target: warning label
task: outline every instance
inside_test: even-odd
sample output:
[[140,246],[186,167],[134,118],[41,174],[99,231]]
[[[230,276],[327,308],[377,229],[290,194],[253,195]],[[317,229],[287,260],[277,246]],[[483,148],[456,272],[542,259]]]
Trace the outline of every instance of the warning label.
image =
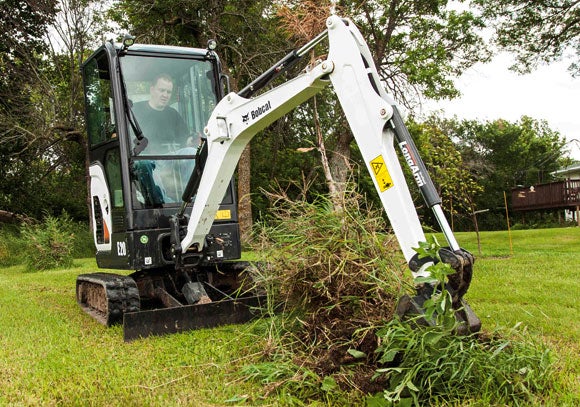
[[371,169],[372,167],[373,174],[381,192],[383,192],[390,188],[394,185],[382,155],[381,154],[370,162]]
[[227,220],[232,218],[230,210],[218,210],[215,217],[216,220]]

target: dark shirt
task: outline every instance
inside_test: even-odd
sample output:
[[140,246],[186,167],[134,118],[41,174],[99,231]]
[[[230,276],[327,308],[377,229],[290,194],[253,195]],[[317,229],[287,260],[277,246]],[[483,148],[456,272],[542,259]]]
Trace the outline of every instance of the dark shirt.
[[132,109],[137,119],[139,125],[143,134],[148,140],[148,146],[144,151],[145,154],[166,154],[185,146],[188,135],[187,127],[181,116],[175,109],[168,107],[161,111],[153,109],[146,100],[134,104]]

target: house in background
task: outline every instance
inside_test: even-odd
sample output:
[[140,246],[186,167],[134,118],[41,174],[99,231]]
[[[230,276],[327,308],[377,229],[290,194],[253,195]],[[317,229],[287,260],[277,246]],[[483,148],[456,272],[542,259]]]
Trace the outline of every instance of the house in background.
[[572,165],[561,170],[557,171],[556,171],[552,174],[559,177],[559,178],[580,180],[580,162],[577,162]]
[[[580,180],[580,162],[576,162],[576,163],[572,165],[561,170],[555,172],[554,175],[558,176],[559,178],[563,178],[567,180]],[[579,227],[580,225],[580,215],[578,205],[574,210],[566,209],[565,211],[566,219],[567,221],[577,219]],[[578,189],[576,189],[576,194],[579,194]]]
[[563,210],[565,220],[570,221],[576,221],[580,227],[580,163],[576,163],[552,174],[556,176],[562,180],[549,183],[539,184],[526,187],[521,187],[513,188],[511,197],[512,207],[514,211],[521,212],[541,210]]

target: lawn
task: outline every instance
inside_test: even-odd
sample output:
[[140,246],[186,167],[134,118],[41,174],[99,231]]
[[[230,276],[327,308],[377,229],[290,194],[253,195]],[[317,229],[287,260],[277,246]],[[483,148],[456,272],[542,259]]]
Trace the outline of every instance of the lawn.
[[475,233],[458,233],[457,238],[465,248],[476,254],[475,274],[470,290],[466,297],[482,321],[484,328],[491,331],[495,326],[510,327],[519,324],[524,335],[542,338],[554,352],[564,388],[558,401],[548,405],[580,405],[580,322],[577,318],[580,314],[580,227],[511,231],[513,254],[510,254],[510,235],[506,232],[485,232],[481,234],[481,255],[479,255]]
[[519,322],[527,326],[530,331],[554,341],[566,340],[573,344],[580,344],[580,324],[576,317],[580,307],[579,299],[580,289],[580,228],[521,230],[511,232],[513,255],[510,255],[509,236],[507,232],[484,232],[481,236],[482,251],[479,255],[475,234],[458,233],[457,237],[464,247],[476,255],[474,280],[467,296],[487,327],[497,324],[504,326],[511,326]]
[[[275,393],[263,398],[264,388],[260,383],[245,381],[239,372],[241,367],[257,360],[259,353],[266,348],[268,323],[264,321],[123,343],[120,327],[106,328],[94,322],[77,307],[74,296],[76,274],[94,271],[96,267],[93,259],[76,260],[73,269],[31,273],[25,273],[23,265],[0,269],[0,405],[39,405],[154,406],[179,405],[202,406],[229,405],[287,405],[286,399]],[[557,369],[555,389],[546,394],[545,405],[580,405],[580,344],[580,332],[578,295],[580,291],[580,228],[512,231],[513,255],[507,232],[487,232],[481,234],[482,254],[478,254],[476,238],[473,233],[459,233],[457,237],[462,246],[476,254],[475,276],[467,298],[487,330],[520,324],[519,334],[546,342],[553,352]],[[482,400],[470,400],[467,405],[485,405]]]

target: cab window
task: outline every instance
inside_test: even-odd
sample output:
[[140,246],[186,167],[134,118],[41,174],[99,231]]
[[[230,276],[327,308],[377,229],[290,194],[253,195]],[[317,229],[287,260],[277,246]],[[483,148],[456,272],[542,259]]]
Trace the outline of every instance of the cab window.
[[104,51],[101,55],[92,59],[85,65],[84,70],[85,82],[84,80],[85,99],[87,119],[87,130],[90,147],[92,147],[110,140],[116,138],[116,123],[107,60]]
[[[123,78],[131,113],[143,135],[147,140],[147,146],[139,152],[132,151],[131,179],[134,208],[162,207],[180,204],[184,189],[194,169],[197,150],[200,144],[203,130],[218,100],[217,95],[216,73],[212,61],[201,59],[160,57],[158,56],[124,55],[121,60]],[[134,126],[128,126],[130,142],[134,144],[136,138]]]

